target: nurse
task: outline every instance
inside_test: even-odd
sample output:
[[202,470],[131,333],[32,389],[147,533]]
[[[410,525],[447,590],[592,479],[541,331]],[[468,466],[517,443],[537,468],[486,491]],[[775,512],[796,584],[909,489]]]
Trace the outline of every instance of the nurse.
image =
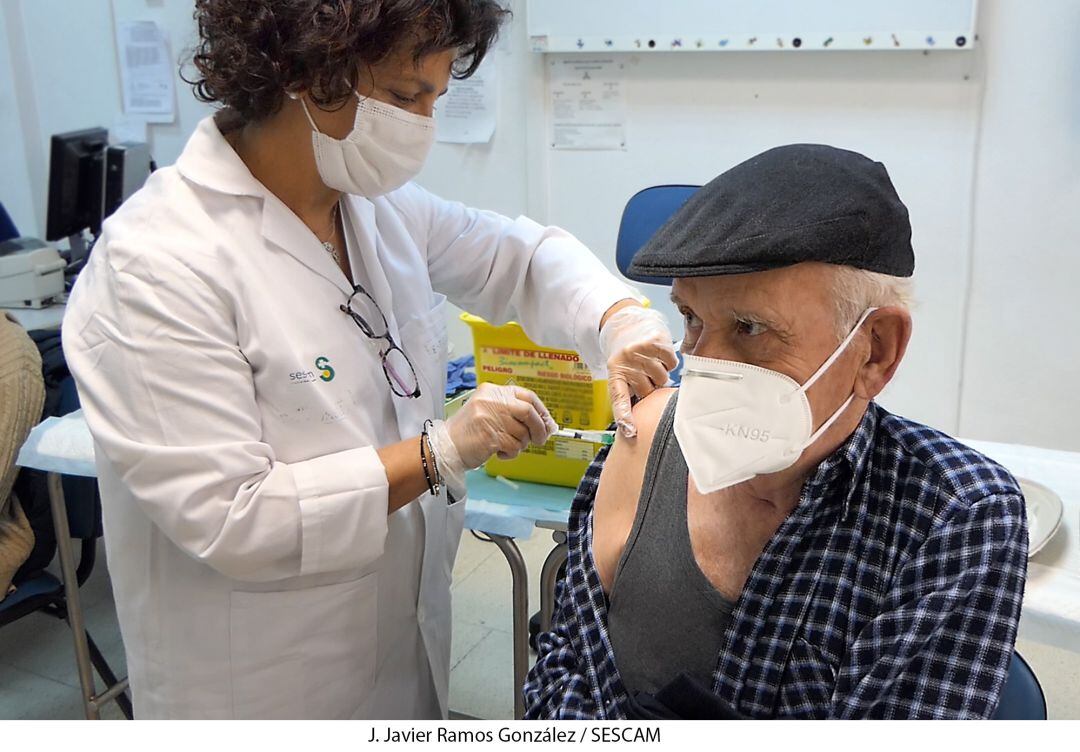
[[482,387],[459,414],[443,423],[447,300],[492,321],[519,320],[531,337],[548,346],[576,349],[597,371],[607,366],[617,415],[629,432],[629,398],[663,384],[675,361],[663,317],[643,308],[586,247],[562,230],[446,202],[409,181],[420,171],[434,138],[433,109],[451,77],[473,73],[494,39],[505,13],[494,0],[198,0],[195,12],[200,37],[193,59],[196,94],[221,109],[200,124],[174,166],[162,169],[110,219],[73,293],[64,323],[64,347],[96,445],[108,557],[137,717],[445,718],[450,645],[450,576],[463,522],[464,473],[496,453],[505,458],[546,440],[555,424],[536,394],[517,387]]

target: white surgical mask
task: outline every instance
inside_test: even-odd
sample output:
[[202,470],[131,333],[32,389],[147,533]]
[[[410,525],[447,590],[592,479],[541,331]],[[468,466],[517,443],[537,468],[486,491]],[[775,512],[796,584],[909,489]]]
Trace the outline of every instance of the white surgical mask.
[[422,168],[435,138],[435,123],[432,118],[417,115],[357,93],[358,103],[353,129],[344,139],[336,139],[319,131],[302,98],[301,103],[313,129],[312,140],[317,169],[325,185],[331,189],[368,198],[378,197],[399,188],[417,175]]
[[854,400],[854,393],[815,431],[807,391],[841,355],[874,308],[869,308],[834,352],[803,385],[783,374],[747,363],[684,355],[684,365],[674,420],[674,430],[694,482],[702,493],[709,493],[740,483],[758,475],[778,472],[793,465],[805,449],[816,441],[840,416]]

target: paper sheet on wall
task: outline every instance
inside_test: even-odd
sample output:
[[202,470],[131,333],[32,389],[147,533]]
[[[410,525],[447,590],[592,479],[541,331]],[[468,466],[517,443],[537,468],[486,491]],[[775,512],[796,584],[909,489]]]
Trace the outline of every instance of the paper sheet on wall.
[[139,115],[148,122],[169,123],[176,121],[176,102],[172,64],[165,35],[159,26],[154,21],[118,21],[116,32],[117,56],[120,69],[124,112],[128,115]]
[[138,115],[121,115],[114,120],[109,132],[111,140],[116,143],[135,142],[148,142],[148,123],[145,117]]
[[497,116],[497,65],[494,55],[487,57],[471,77],[464,80],[451,80],[446,94],[436,106],[437,138],[439,142],[464,144],[489,142],[494,134]]
[[550,60],[550,91],[552,110],[551,148],[573,150],[617,150],[626,148],[626,113],[623,74],[623,63],[610,59],[586,59],[571,58]]

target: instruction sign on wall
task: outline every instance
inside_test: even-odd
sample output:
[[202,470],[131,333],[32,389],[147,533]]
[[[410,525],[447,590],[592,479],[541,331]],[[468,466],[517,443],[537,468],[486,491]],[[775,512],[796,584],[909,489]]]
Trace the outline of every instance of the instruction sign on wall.
[[170,56],[167,40],[163,31],[153,20],[119,21],[116,25],[116,37],[117,55],[121,78],[123,109],[126,116],[139,116],[148,122],[167,123],[174,122],[176,115],[176,100],[173,75],[174,65]]
[[626,127],[626,110],[623,73],[624,62],[608,59],[553,59],[548,62],[551,114],[551,147],[555,149],[588,150],[621,150],[627,148]]

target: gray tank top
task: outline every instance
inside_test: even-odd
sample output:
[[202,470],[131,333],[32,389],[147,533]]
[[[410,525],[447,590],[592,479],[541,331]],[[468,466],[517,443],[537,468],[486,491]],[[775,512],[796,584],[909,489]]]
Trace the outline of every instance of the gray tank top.
[[716,590],[700,569],[693,554],[687,522],[688,468],[672,428],[678,392],[674,393],[659,422],[650,451],[634,523],[619,561],[609,601],[608,630],[619,672],[628,691],[656,692],[683,671],[711,686],[711,679],[732,613],[733,603]]

